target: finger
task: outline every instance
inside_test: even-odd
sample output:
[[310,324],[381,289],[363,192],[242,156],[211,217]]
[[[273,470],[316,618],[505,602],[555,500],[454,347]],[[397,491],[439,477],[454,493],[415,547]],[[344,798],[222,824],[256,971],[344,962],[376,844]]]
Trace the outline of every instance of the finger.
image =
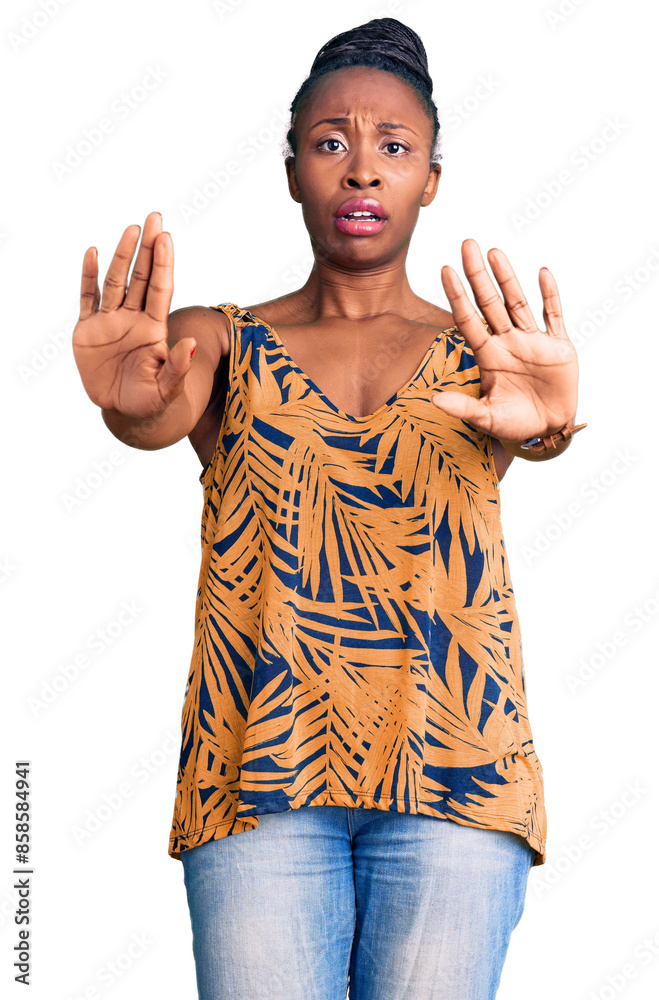
[[79,320],[86,319],[97,311],[100,300],[100,292],[98,284],[98,264],[97,251],[96,247],[90,247],[85,253],[83,260],[80,300],[80,311]]
[[487,258],[495,278],[502,292],[507,312],[516,327],[524,333],[537,333],[538,325],[534,319],[531,309],[523,293],[516,275],[512,268],[508,259],[503,251],[494,247],[488,251]]
[[159,322],[166,322],[169,314],[173,290],[173,272],[174,256],[171,236],[167,231],[158,235],[154,247],[154,257],[147,291],[145,311],[151,318]]
[[569,339],[564,324],[560,299],[556,282],[550,271],[546,268],[541,268],[539,276],[539,280],[543,301],[543,317],[547,333],[560,339]]
[[451,307],[452,314],[460,331],[474,353],[481,352],[486,352],[490,341],[490,335],[466,293],[461,281],[457,274],[448,264],[441,269],[441,277],[443,286]]
[[488,259],[496,280],[502,291],[507,312],[514,325],[518,330],[528,333],[537,332],[538,328],[529,305],[522,291],[518,280],[512,267],[503,251],[493,247],[488,253]]
[[154,242],[158,234],[162,232],[162,215],[158,212],[152,212],[147,217],[145,221],[140,248],[134,265],[124,303],[124,308],[134,310],[143,310],[152,266]]
[[485,266],[478,244],[472,239],[463,240],[461,251],[464,271],[473,291],[478,306],[487,320],[492,334],[509,333],[513,328],[510,316]]
[[182,380],[191,367],[191,351],[195,338],[187,337],[180,340],[169,351],[167,358],[157,377],[161,397],[165,402],[169,402],[182,391]]
[[103,313],[120,307],[124,301],[128,273],[141,227],[132,224],[124,232],[120,240],[107,272],[103,287],[103,292],[100,309]]
[[453,391],[443,391],[432,396],[431,400],[436,407],[449,415],[467,421],[475,427],[488,433],[492,425],[492,416],[487,406],[481,401],[467,394]]

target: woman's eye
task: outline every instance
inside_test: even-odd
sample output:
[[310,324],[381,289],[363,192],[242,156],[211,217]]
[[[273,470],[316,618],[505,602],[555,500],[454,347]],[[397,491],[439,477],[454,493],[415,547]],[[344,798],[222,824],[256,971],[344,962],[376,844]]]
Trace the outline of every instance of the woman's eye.
[[[339,140],[333,139],[329,139],[322,142],[318,144],[320,149],[328,143],[332,143],[335,144],[335,147],[341,146],[342,144]],[[337,147],[330,150],[332,152],[338,151]]]
[[[393,141],[386,144],[384,148],[388,150],[392,156],[400,158],[401,155],[407,153],[408,149],[401,143]],[[318,148],[326,147],[329,152],[337,152],[343,147],[343,143],[339,140],[331,138],[320,142]]]

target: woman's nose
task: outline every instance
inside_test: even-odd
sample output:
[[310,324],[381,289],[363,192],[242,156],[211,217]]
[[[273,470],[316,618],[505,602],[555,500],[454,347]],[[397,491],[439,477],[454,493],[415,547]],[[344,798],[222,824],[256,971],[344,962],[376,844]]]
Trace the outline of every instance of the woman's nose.
[[365,188],[366,187],[378,187],[381,182],[378,176],[369,180],[365,178],[363,174],[360,175],[353,173],[347,177],[347,182],[348,186],[353,187]]
[[345,182],[346,186],[359,188],[378,187],[381,183],[381,178],[376,159],[370,152],[356,148],[346,165]]

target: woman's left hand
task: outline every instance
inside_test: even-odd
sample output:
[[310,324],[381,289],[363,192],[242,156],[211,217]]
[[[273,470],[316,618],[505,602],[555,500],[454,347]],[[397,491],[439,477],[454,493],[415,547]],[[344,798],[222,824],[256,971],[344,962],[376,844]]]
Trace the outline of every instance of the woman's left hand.
[[539,274],[546,333],[539,330],[513,270],[504,253],[496,248],[488,251],[488,260],[504,297],[502,301],[485,267],[479,247],[474,239],[466,239],[462,245],[463,267],[481,311],[488,324],[486,328],[470,301],[456,272],[446,264],[442,269],[442,282],[457,326],[472,350],[480,372],[481,390],[479,399],[458,391],[442,391],[432,396],[432,402],[449,415],[463,419],[495,438],[515,442],[556,433],[575,415],[577,404],[578,366],[576,351],[565,331],[557,286],[550,272],[544,267]]

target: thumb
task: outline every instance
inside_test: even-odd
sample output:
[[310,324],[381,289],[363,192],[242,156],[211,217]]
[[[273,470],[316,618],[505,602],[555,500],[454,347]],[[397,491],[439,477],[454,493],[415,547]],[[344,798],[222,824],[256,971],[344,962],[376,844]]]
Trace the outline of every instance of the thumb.
[[196,340],[192,337],[181,338],[170,350],[167,357],[157,377],[162,398],[168,402],[170,402],[179,395],[183,388],[185,376],[191,368],[191,354],[196,346]]
[[445,413],[451,416],[467,421],[479,430],[489,432],[492,423],[491,414],[488,409],[482,401],[464,393],[451,391],[443,391],[439,393],[435,393],[431,398],[432,403]]

